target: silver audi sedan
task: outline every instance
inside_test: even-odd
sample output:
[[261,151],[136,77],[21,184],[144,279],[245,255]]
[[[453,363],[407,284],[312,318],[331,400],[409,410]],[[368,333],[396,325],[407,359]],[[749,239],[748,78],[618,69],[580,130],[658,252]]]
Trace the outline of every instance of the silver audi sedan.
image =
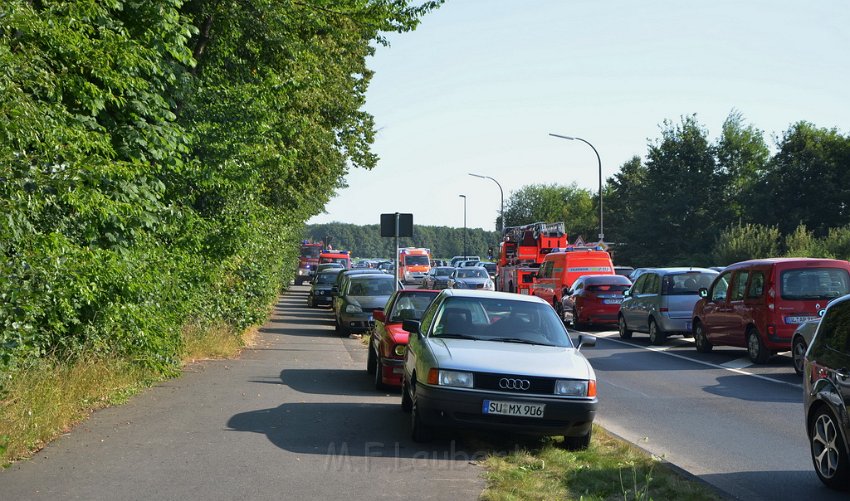
[[582,333],[574,344],[563,323],[551,306],[540,298],[509,293],[446,289],[440,293],[423,315],[421,321],[405,320],[402,327],[410,333],[403,371],[402,409],[411,413],[412,437],[415,441],[428,441],[434,428],[483,428],[535,435],[564,435],[564,447],[574,449],[586,448],[590,442],[592,426],[598,404],[595,372],[578,349],[596,344],[596,338]]

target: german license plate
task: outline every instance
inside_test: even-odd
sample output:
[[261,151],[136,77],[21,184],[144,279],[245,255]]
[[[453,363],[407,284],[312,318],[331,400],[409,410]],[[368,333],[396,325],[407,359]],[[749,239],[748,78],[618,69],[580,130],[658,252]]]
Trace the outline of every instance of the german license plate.
[[604,299],[603,302],[603,304],[621,304],[623,301],[623,299]]
[[519,402],[501,401],[483,400],[482,414],[516,416],[542,418],[544,414],[545,404],[532,404]]
[[800,324],[810,320],[816,320],[820,317],[814,316],[789,316],[784,319],[786,324]]

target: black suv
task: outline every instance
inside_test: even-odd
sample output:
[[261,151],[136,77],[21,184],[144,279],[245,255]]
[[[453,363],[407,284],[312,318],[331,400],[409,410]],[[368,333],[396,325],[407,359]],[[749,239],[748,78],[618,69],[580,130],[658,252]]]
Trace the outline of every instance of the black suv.
[[848,415],[850,400],[850,294],[835,300],[828,306],[805,356],[803,373],[806,423],[812,458],[816,473],[824,484],[831,488],[842,490],[850,489],[850,451]]

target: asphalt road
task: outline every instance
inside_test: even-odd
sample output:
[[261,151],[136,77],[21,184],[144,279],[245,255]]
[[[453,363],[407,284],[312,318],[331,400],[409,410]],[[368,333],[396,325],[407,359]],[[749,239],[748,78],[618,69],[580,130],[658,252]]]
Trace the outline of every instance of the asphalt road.
[[484,453],[447,438],[424,447],[410,441],[408,415],[400,411],[399,394],[377,393],[365,371],[366,351],[359,340],[336,337],[329,311],[306,309],[306,285],[283,294],[268,322],[262,328],[256,344],[236,360],[203,362],[188,368],[180,378],[164,382],[132,399],[127,405],[99,411],[70,433],[55,441],[30,460],[18,462],[0,473],[0,498],[11,500],[42,499],[126,500],[145,499],[327,499],[368,500],[388,498],[441,499],[477,499],[483,489],[482,468],[475,462]]
[[737,498],[747,500],[847,499],[847,494],[839,494],[824,487],[813,470],[804,424],[801,378],[794,373],[789,354],[780,354],[765,365],[751,365],[744,349],[717,347],[709,354],[697,353],[690,338],[672,337],[664,347],[650,346],[646,335],[636,333],[630,341],[621,340],[615,331],[590,331],[599,338],[597,346],[583,351],[597,373],[600,407],[597,422],[607,429],[678,466]]

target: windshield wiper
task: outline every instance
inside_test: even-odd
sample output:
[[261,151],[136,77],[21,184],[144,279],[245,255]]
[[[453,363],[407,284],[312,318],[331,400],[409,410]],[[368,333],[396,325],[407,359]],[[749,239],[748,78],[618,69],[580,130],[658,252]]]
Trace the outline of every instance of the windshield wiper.
[[430,336],[436,338],[450,338],[463,339],[480,340],[477,337],[464,334],[445,333],[437,335]]
[[491,341],[496,341],[514,343],[537,345],[552,346],[552,345],[545,343],[537,342],[522,338],[508,337],[503,337],[499,338],[493,338],[487,339]]

